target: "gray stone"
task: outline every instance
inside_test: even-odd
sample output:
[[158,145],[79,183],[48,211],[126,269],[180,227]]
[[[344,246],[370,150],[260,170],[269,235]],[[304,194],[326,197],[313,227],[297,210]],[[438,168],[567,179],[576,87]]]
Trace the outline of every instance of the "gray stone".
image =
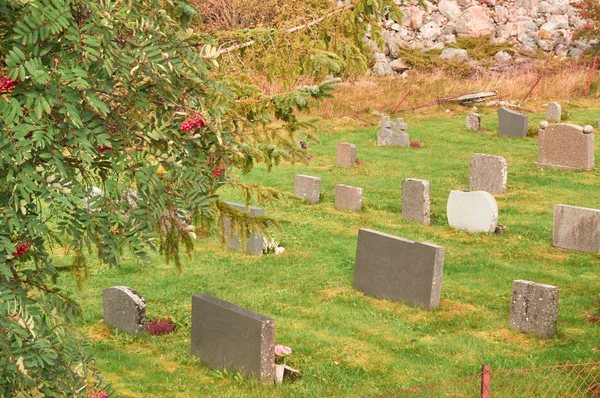
[[471,113],[467,115],[466,120],[466,129],[469,130],[479,131],[481,127],[481,116],[477,113]]
[[444,49],[440,55],[440,58],[447,60],[455,59],[460,60],[468,60],[468,53],[467,51],[463,49],[447,48],[448,49]]
[[447,204],[447,212],[448,222],[451,227],[475,233],[479,232],[492,233],[496,230],[498,219],[498,209],[496,201],[492,195],[488,192],[480,191],[469,192],[453,190],[449,196]]
[[335,188],[335,209],[341,210],[360,211],[362,207],[363,188],[355,187],[342,184],[338,184]]
[[512,284],[512,296],[510,314],[510,327],[514,330],[532,334],[539,337],[550,338],[556,334],[557,326],[556,327],[559,304],[559,287],[521,280],[515,280]]
[[271,318],[238,306],[226,301],[204,294],[192,296],[191,354],[199,357],[202,362],[214,368],[239,371],[250,377],[256,378],[267,384],[273,384],[275,380],[274,348],[275,340],[275,320]]
[[500,51],[495,54],[494,59],[498,62],[502,63],[506,63],[512,60],[512,57],[508,52],[504,51]]
[[443,0],[439,2],[438,6],[440,13],[444,16],[450,21],[451,21],[459,17],[462,12],[456,3],[452,1],[448,0]]
[[406,147],[410,145],[410,136],[404,131],[407,129],[407,125],[402,118],[399,118],[393,126],[389,116],[384,116],[380,123],[380,129],[378,133],[378,137],[377,144],[380,146],[397,146]]
[[594,168],[594,134],[584,134],[583,129],[579,126],[571,124],[553,124],[542,130],[539,130],[538,137],[538,162],[534,163],[535,166],[540,167],[564,170],[590,170]]
[[366,294],[380,298],[403,302],[411,306],[420,306],[428,309],[438,307],[440,299],[444,260],[444,247],[432,244],[416,242],[368,229],[360,229],[358,235],[355,269],[353,286]]
[[356,147],[354,144],[346,143],[340,143],[337,145],[336,160],[336,165],[346,168],[350,168],[354,166],[356,161]]
[[417,179],[407,178],[402,182],[402,218],[405,220],[413,220],[428,225],[430,224],[430,185],[429,181]]
[[554,206],[553,241],[553,246],[563,249],[585,252],[593,252],[600,253],[600,210],[559,204]]
[[549,125],[548,121],[543,120],[543,121],[540,122],[540,124],[539,128],[543,130],[544,129],[546,129]]
[[298,174],[295,177],[294,191],[294,195],[300,196],[310,204],[316,204],[320,201],[321,183],[321,178]]
[[[263,251],[264,239],[263,235],[261,235],[254,233],[250,233],[246,238],[246,253],[254,255],[262,255]],[[237,251],[241,250],[241,241],[239,233],[234,231],[232,233],[231,219],[227,218],[224,223],[226,236],[229,249],[237,250]],[[247,210],[245,205],[229,202],[225,202],[230,206],[242,212],[247,213],[249,217],[264,217],[264,209],[251,206],[249,206]]]
[[505,107],[501,107],[498,111],[499,131],[498,135],[501,137],[520,138],[526,137],[528,129],[528,116],[526,115],[515,112]]
[[585,125],[583,128],[583,133],[586,134],[591,134],[593,131],[593,127],[590,125]]
[[560,122],[561,120],[561,106],[559,103],[555,102],[551,102],[547,104],[546,113],[546,120],[551,121]]
[[504,157],[478,153],[471,156],[470,164],[470,191],[486,191],[486,192],[502,194],[506,192],[507,182],[507,163]]
[[115,328],[119,331],[135,335],[144,331],[147,325],[146,316],[146,306],[145,299],[139,294],[131,288],[123,286],[113,286],[103,290],[103,304],[104,324]]

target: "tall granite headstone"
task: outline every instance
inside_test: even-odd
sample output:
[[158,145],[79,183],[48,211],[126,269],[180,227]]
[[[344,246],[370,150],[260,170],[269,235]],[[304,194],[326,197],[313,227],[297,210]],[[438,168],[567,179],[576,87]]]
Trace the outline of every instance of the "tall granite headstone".
[[505,193],[507,185],[507,163],[504,157],[478,153],[471,156],[470,164],[470,191],[483,191],[500,194]]
[[[246,243],[246,253],[254,255],[261,255],[263,252],[264,236],[256,233],[252,233],[247,236]],[[228,217],[225,221],[225,232],[229,249],[241,251],[241,241],[239,233],[232,231],[231,221]],[[264,208],[249,206],[247,210],[245,205],[229,202],[225,202],[230,206],[242,212],[247,212],[248,216],[253,217],[257,216],[261,217],[264,216]]]
[[362,208],[363,188],[350,186],[342,184],[338,184],[335,188],[335,208],[339,210],[360,211]]
[[430,224],[430,185],[429,181],[411,178],[406,178],[402,184],[402,219],[407,220],[413,220],[428,225]]
[[356,147],[354,144],[346,143],[340,143],[337,145],[336,160],[336,165],[346,168],[350,168],[354,166],[356,162]]
[[321,178],[298,174],[295,177],[294,191],[294,195],[302,197],[306,201],[311,204],[316,204],[320,201],[321,185]]
[[510,314],[510,327],[515,330],[532,334],[539,337],[550,338],[556,333],[559,302],[559,287],[522,280],[514,280],[512,286],[512,296]]
[[547,104],[546,113],[546,120],[549,121],[560,122],[561,120],[561,106],[559,103],[555,102],[551,102]]
[[563,249],[585,252],[593,252],[600,253],[600,210],[566,205],[561,204],[557,204],[554,208],[553,239],[553,246]]
[[583,128],[579,126],[571,124],[553,124],[539,130],[538,141],[538,162],[533,164],[538,167],[566,170],[590,170],[594,168],[594,134],[586,134]]
[[123,286],[113,286],[103,290],[103,304],[104,324],[115,328],[119,331],[135,335],[144,331],[147,325],[146,314],[146,306],[145,299],[138,293],[129,287]]
[[481,191],[475,191],[473,192],[452,190],[449,196],[447,204],[447,214],[449,225],[454,228],[476,233],[479,232],[491,233],[495,231],[498,221],[498,209],[496,200],[489,192]]
[[498,111],[499,131],[498,135],[501,137],[518,138],[522,138],[526,137],[528,129],[528,116],[526,115],[515,112],[505,107],[501,107]]

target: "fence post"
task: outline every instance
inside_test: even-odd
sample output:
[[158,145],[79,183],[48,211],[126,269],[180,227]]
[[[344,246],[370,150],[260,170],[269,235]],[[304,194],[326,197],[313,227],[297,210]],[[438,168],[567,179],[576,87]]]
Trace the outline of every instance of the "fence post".
[[481,376],[481,388],[480,397],[483,398],[489,398],[491,375],[491,370],[490,366],[484,364],[482,365]]

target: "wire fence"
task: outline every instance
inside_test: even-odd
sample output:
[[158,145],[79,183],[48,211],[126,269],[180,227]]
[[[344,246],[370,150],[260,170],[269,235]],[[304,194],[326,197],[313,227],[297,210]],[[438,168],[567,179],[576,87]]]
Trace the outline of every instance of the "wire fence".
[[600,397],[600,363],[590,360],[584,362],[557,364],[553,366],[505,370],[492,369],[487,365],[483,365],[480,373],[458,379],[401,390],[373,396],[370,398],[431,397],[455,397],[506,398],[529,397],[541,398],[586,397]]

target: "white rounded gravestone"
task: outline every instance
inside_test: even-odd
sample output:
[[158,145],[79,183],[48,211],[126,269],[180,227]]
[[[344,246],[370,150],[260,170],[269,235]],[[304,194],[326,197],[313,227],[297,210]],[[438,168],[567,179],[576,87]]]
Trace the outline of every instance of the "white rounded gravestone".
[[457,229],[466,230],[470,232],[482,232],[491,233],[495,231],[498,221],[498,209],[496,201],[490,192],[483,191],[462,191],[452,190],[449,196],[447,204],[447,215],[450,226]]

